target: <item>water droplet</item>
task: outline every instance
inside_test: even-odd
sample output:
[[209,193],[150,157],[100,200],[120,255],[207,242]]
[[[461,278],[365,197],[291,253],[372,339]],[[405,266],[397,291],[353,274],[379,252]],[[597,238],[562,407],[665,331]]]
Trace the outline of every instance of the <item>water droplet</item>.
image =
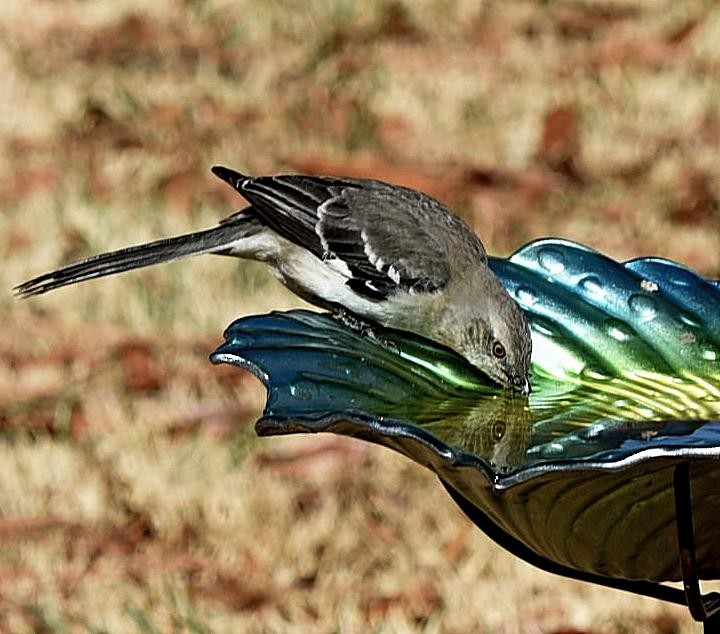
[[651,293],[658,292],[659,289],[658,284],[651,280],[643,279],[640,283],[640,287],[645,291]]
[[591,295],[598,297],[604,296],[605,290],[600,279],[595,275],[588,275],[579,282],[581,288]]
[[679,314],[679,320],[684,324],[696,328],[701,326],[691,315],[684,313]]
[[585,378],[589,380],[600,381],[606,381],[611,379],[611,377],[600,369],[587,366],[581,371],[581,375]]
[[654,298],[640,294],[635,294],[630,297],[628,301],[630,309],[638,315],[642,321],[648,321],[653,319],[657,313],[656,303]]
[[290,385],[290,394],[299,400],[306,401],[313,399],[317,396],[317,390],[315,386],[306,382],[297,382]]
[[255,343],[255,337],[248,333],[244,332],[235,332],[231,334],[230,342],[234,345],[239,347],[243,349],[251,348]]
[[555,337],[556,333],[546,325],[542,323],[536,322],[531,322],[531,329],[547,337]]
[[551,273],[556,274],[562,273],[566,267],[564,254],[557,249],[550,247],[545,247],[539,250],[538,260],[541,266]]
[[671,284],[681,287],[686,287],[690,285],[687,279],[681,276],[675,275],[669,275],[668,278]]
[[633,332],[621,321],[614,319],[609,319],[604,323],[609,336],[618,341],[625,341],[633,336]]
[[521,286],[517,288],[515,293],[516,297],[520,304],[527,306],[532,306],[537,300],[536,294],[533,290],[526,286]]
[[565,450],[563,444],[556,442],[551,442],[544,447],[543,453],[547,456],[552,456],[559,455],[563,454]]

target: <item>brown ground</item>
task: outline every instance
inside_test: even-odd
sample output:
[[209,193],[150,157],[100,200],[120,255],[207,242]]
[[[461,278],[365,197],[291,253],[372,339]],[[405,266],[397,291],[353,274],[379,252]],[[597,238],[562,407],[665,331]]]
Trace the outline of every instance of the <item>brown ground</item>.
[[239,315],[298,305],[258,267],[208,258],[100,281],[21,303],[11,297],[10,286],[63,262],[126,244],[212,224],[242,202],[207,172],[216,162],[254,173],[296,171],[373,176],[419,188],[449,203],[469,220],[493,253],[506,254],[530,238],[555,234],[584,242],[619,259],[654,253],[682,261],[709,275],[720,277],[718,146],[720,139],[720,4],[697,1],[416,2],[159,0],[147,8],[138,0],[4,0],[0,5],[0,256],[0,304],[3,316],[0,356],[0,630],[12,632],[405,632],[604,633],[697,631],[682,609],[545,575],[500,551],[460,515],[430,473],[384,450],[332,437],[256,440],[251,427],[265,396],[257,382],[237,370],[210,366],[206,359],[227,324]]

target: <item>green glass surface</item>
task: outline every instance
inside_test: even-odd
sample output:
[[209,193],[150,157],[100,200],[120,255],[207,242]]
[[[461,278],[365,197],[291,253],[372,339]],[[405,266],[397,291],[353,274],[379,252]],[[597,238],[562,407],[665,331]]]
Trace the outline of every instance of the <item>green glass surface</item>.
[[583,246],[560,240],[544,240],[526,246],[509,258],[493,260],[491,265],[530,319],[533,340],[532,393],[527,399],[499,389],[454,352],[411,335],[376,327],[371,334],[354,331],[325,314],[297,311],[244,318],[231,325],[212,360],[247,367],[263,380],[268,390],[266,409],[256,428],[261,435],[326,430],[356,436],[391,447],[431,469],[509,533],[545,557],[577,569],[623,578],[661,580],[678,579],[671,469],[679,461],[691,461],[700,569],[703,578],[720,578],[720,334],[720,287],[678,264],[658,259],[643,259],[621,264]]

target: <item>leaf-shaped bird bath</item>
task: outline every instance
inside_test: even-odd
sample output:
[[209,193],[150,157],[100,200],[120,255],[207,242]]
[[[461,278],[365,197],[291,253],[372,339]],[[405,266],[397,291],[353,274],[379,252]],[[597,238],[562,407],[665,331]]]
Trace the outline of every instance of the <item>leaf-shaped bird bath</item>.
[[673,262],[645,258],[621,264],[581,245],[559,240],[544,240],[525,246],[508,259],[493,259],[492,267],[529,317],[533,335],[533,392],[529,400],[495,389],[458,355],[429,342],[398,332],[377,329],[382,342],[349,329],[329,316],[300,310],[241,319],[227,328],[225,343],[211,356],[214,362],[229,362],[252,370],[268,388],[267,406],[256,430],[262,435],[326,430],[359,437],[393,448],[436,472],[467,513],[480,513],[488,532],[506,537],[529,555],[576,573],[643,583],[682,579],[684,572],[679,562],[674,475],[677,465],[689,463],[695,524],[697,573],[703,579],[720,577],[720,286]]

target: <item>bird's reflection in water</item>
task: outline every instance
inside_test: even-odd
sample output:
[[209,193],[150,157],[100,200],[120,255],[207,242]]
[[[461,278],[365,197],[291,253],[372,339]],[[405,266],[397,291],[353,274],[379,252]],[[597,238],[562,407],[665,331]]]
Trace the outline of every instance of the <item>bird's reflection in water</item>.
[[484,461],[497,473],[505,473],[515,470],[523,464],[531,441],[534,419],[526,398],[499,396],[483,397],[464,407],[456,407],[454,411],[433,422],[423,425],[423,428],[451,447],[476,455]]

